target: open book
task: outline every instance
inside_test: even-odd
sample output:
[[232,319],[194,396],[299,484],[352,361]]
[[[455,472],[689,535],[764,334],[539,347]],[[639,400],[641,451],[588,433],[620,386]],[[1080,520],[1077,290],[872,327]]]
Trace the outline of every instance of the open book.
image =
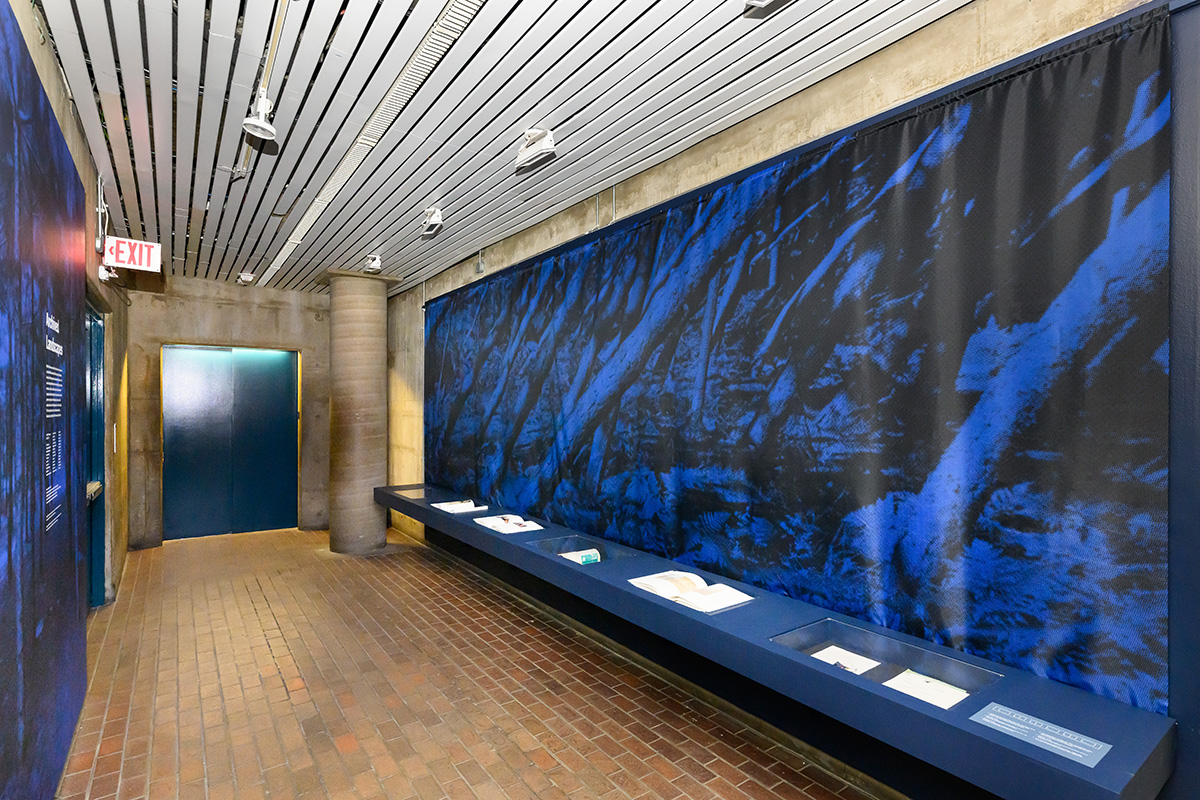
[[513,514],[505,514],[501,515],[475,518],[475,522],[504,535],[526,531],[542,530],[542,526],[537,523]]
[[700,576],[680,571],[669,570],[661,573],[630,579],[630,583],[639,588],[698,611],[709,613],[722,610],[752,600],[751,596],[725,584],[707,584]]
[[486,510],[488,505],[476,505],[472,499],[466,499],[466,500],[432,503],[431,507],[450,513],[468,513]]

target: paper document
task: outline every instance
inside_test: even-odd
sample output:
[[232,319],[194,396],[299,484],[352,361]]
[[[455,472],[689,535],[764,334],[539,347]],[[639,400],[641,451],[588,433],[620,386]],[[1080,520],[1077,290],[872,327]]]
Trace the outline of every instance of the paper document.
[[835,645],[831,645],[811,655],[812,657],[825,663],[833,665],[859,676],[877,666],[881,663]]
[[476,505],[473,500],[467,499],[467,500],[432,503],[430,507],[454,514],[482,511],[487,509],[488,505]]
[[704,613],[711,613],[729,608],[753,600],[752,596],[725,584],[713,584],[682,594],[674,601]]
[[651,592],[667,599],[674,599],[684,593],[705,587],[707,583],[701,578],[693,574],[680,571],[669,570],[665,572],[629,579],[630,583],[646,591]]
[[601,558],[599,551],[593,547],[588,549],[561,553],[560,556],[564,558],[580,564],[588,564],[600,562]]
[[752,600],[752,596],[725,584],[708,585],[700,576],[680,571],[670,570],[660,573],[629,579],[630,583],[641,589],[705,613],[712,613]]
[[541,530],[542,526],[537,523],[512,514],[475,518],[475,522],[504,535],[528,531]]
[[910,670],[905,671],[883,683],[883,685],[947,710],[971,694],[960,688]]

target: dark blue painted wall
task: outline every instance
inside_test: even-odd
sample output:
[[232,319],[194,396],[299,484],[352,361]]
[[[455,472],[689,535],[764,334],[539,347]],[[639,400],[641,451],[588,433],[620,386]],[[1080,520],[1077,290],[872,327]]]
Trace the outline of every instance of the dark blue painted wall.
[[53,797],[66,757],[86,687],[85,622],[87,607],[85,553],[85,302],[85,204],[82,184],[8,3],[0,3],[0,799],[33,800]]
[[431,302],[427,311],[426,480],[999,661],[1156,711],[1167,711],[1168,239],[1171,148],[1169,26],[1162,12],[1113,27],[865,130],[764,167],[624,226]]

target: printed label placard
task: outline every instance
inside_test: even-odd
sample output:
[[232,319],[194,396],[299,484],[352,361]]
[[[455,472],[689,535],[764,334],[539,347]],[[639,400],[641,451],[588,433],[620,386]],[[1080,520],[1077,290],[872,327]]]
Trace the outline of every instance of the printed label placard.
[[1112,745],[993,702],[972,716],[971,720],[1092,768],[1111,750]]

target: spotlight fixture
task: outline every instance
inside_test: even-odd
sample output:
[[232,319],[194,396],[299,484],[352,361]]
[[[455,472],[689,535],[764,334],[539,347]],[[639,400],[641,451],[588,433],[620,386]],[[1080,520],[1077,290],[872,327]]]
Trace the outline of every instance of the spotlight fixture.
[[421,236],[425,238],[429,238],[433,236],[442,228],[443,222],[442,212],[439,208],[431,207],[424,210],[425,215],[422,223],[421,232]]
[[365,264],[362,268],[362,272],[369,274],[379,274],[382,270],[382,265],[381,256],[378,254],[372,254],[367,256]]
[[251,115],[244,119],[242,126],[246,133],[265,141],[273,141],[276,137],[276,130],[267,119],[274,106],[267,96],[267,89],[264,84],[259,89],[256,99],[251,109]]
[[524,131],[523,140],[519,148],[515,164],[517,169],[532,167],[545,162],[555,157],[555,145],[551,130],[534,128]]
[[253,272],[240,272],[236,279],[237,284],[241,286],[246,286],[252,284],[256,278]]

